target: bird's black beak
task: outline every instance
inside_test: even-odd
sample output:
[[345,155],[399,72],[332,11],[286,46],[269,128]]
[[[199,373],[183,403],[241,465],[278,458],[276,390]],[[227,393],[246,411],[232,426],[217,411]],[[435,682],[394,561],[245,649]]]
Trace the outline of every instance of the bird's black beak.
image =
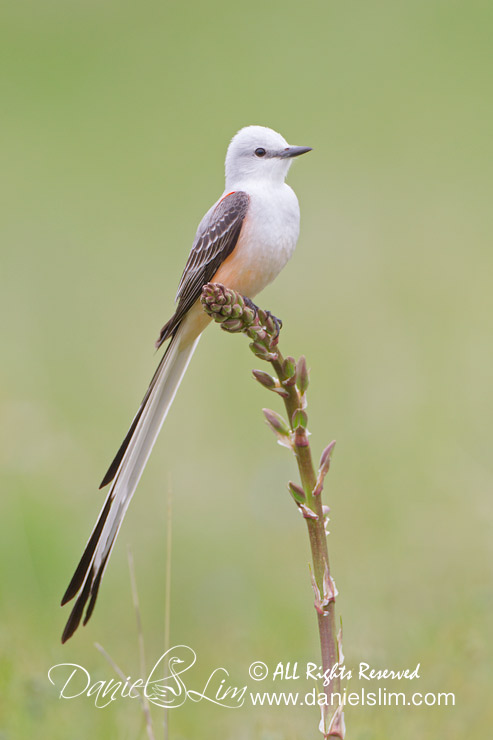
[[299,156],[310,151],[312,151],[312,147],[294,146],[290,146],[280,152],[278,156],[282,158],[290,158]]

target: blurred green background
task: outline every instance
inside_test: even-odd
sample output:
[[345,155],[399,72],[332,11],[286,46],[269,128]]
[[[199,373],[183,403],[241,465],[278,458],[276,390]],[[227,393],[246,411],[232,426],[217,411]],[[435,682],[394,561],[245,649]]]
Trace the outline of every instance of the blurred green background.
[[[260,407],[280,405],[249,378],[254,361],[245,340],[209,327],[198,349],[143,478],[111,560],[92,622],[63,648],[58,641],[68,612],[57,606],[104,498],[96,488],[130,421],[156,364],[152,343],[172,310],[174,293],[199,219],[223,189],[223,160],[228,141],[238,128],[254,122],[278,129],[291,143],[313,146],[313,153],[294,164],[289,177],[302,205],[302,232],[294,259],[258,302],[285,320],[281,344],[286,354],[306,354],[313,374],[308,405],[315,454],[334,437],[338,443],[326,495],[333,514],[329,547],[344,625],[346,664],[396,668],[421,666],[421,680],[411,687],[386,683],[388,690],[455,691],[456,708],[347,708],[349,739],[486,737],[491,729],[492,653],[492,332],[492,4],[483,0],[416,0],[361,2],[127,2],[46,0],[3,4],[0,29],[2,109],[1,163],[1,362],[0,738],[145,738],[143,719],[137,703],[126,700],[101,711],[88,698],[62,702],[45,675],[52,664],[75,661],[101,681],[114,675],[92,644],[100,641],[127,674],[140,675],[125,545],[134,552],[149,664],[162,654],[164,623],[167,491],[173,490],[171,642],[191,645],[198,654],[195,688],[218,666],[228,667],[233,683],[259,689],[246,676],[251,661],[317,661],[319,649],[309,576],[307,534],[284,485],[296,472],[287,451],[277,446],[262,419]],[[247,708],[235,711],[190,702],[170,715],[170,737],[280,740],[318,736],[316,709]],[[154,711],[156,733],[162,736],[160,711]],[[299,689],[286,681],[276,689]]]

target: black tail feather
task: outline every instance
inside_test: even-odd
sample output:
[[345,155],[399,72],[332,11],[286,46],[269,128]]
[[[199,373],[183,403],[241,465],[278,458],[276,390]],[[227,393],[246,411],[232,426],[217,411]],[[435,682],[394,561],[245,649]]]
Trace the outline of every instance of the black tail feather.
[[65,643],[74,633],[79,626],[85,605],[89,597],[94,574],[92,569],[89,573],[83,590],[75,603],[64,630],[62,637],[62,643]]
[[113,499],[109,496],[99,517],[97,523],[89,540],[75,572],[63,597],[61,603],[61,607],[69,601],[76,596],[83,584],[90,566],[94,553],[113,502]]
[[127,434],[99,486],[99,490],[103,488],[113,480],[116,474],[132,438],[145,406],[147,399],[147,393],[146,396],[141,404],[137,413],[132,422]]
[[96,577],[93,582],[91,589],[91,597],[83,622],[84,627],[89,620],[93,612],[95,606],[101,580],[108,559],[111,551],[111,547],[101,565],[99,569]]

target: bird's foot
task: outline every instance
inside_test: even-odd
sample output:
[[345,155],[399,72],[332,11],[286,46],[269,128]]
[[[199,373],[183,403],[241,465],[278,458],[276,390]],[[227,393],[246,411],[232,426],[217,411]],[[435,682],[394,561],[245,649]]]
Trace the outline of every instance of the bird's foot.
[[260,323],[267,333],[270,335],[272,344],[277,344],[282,326],[282,320],[278,318],[269,311],[268,310],[260,309],[252,300],[247,297],[244,297],[245,303],[254,313]]
[[260,310],[258,306],[249,298],[245,296],[243,296],[244,301],[247,306],[254,311],[257,316]]
[[277,343],[283,323],[281,319],[278,318],[273,314],[269,311],[264,311],[266,318],[265,324],[267,329],[270,329],[269,324],[272,322],[274,326],[274,330],[272,335],[273,337],[273,343]]

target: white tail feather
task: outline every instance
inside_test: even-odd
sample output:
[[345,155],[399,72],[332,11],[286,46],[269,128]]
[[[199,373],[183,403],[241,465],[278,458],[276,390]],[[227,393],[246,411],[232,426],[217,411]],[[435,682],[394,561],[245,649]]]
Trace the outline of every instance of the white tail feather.
[[134,493],[164,421],[172,404],[179,386],[198,342],[198,338],[191,344],[184,348],[180,348],[180,331],[178,331],[169,348],[145,408],[123,458],[108,495],[114,500],[94,556],[94,564],[97,568],[104,560],[118,532],[131,499]]
[[[91,596],[84,623],[88,620],[93,609],[100,581],[116,538],[131,500],[161,428],[175,397],[178,388],[200,338],[182,348],[180,340],[184,328],[181,327],[171,341],[153,383],[141,415],[120,463],[93,531],[86,546],[86,550],[62,603],[70,599],[80,591],[64,632],[63,641],[69,638],[79,624],[85,604]],[[92,548],[91,543],[92,539],[97,539],[93,553],[87,558]],[[76,591],[70,594],[71,589]]]

